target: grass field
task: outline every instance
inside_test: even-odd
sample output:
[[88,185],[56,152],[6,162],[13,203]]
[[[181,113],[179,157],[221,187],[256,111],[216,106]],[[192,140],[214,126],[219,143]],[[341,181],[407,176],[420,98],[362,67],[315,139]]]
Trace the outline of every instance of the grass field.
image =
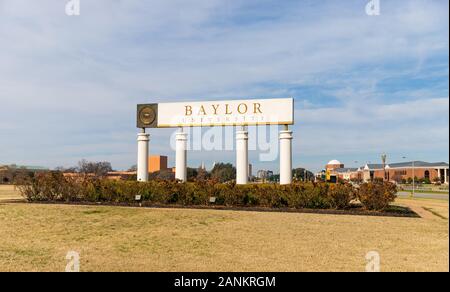
[[81,259],[81,271],[364,271],[366,265],[365,254],[371,250],[381,253],[381,271],[449,271],[448,202],[434,200],[398,199],[398,204],[410,206],[424,218],[364,217],[360,216],[228,211],[176,209],[147,209],[137,208],[53,205],[42,205],[7,202],[21,197],[10,187],[0,186],[0,271],[64,271],[67,262],[65,256],[71,250],[79,252]]

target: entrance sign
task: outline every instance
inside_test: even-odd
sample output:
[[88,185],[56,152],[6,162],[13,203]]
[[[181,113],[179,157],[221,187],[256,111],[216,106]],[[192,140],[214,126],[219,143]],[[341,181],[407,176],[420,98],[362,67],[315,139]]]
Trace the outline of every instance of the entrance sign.
[[281,98],[277,99],[258,99],[198,102],[184,102],[149,104],[141,104],[137,106],[137,127],[142,129],[138,136],[138,148],[137,181],[148,181],[148,148],[150,135],[145,132],[146,128],[164,128],[177,127],[181,129],[176,135],[176,163],[175,176],[179,181],[187,182],[187,144],[188,140],[187,133],[183,132],[183,127],[239,126],[243,127],[236,131],[236,184],[247,184],[249,179],[248,142],[249,136],[245,126],[272,125],[283,125],[284,127],[279,136],[280,144],[280,184],[286,185],[292,183],[292,132],[287,126],[294,124],[294,98]]
[[292,125],[294,122],[294,100],[291,98],[280,98],[278,99],[261,99],[218,101],[196,102],[182,102],[138,105],[138,127],[144,128],[194,127],[225,126],[273,125]]

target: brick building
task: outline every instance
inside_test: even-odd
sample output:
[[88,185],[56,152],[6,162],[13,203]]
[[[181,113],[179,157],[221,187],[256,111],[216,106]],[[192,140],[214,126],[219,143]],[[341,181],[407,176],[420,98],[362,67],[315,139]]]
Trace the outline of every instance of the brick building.
[[384,168],[382,164],[368,164],[362,169],[363,175],[363,180],[367,181],[375,179],[382,179],[389,181],[401,182],[415,178],[423,180],[428,180],[431,182],[438,182],[448,184],[449,180],[449,164],[444,162],[432,163],[420,161],[415,161],[413,162],[397,163],[387,164]]
[[337,169],[341,169],[344,168],[344,163],[343,165],[340,161],[336,160],[332,160],[328,162],[325,168],[327,170],[332,171]]
[[416,178],[420,180],[428,180],[435,183],[438,182],[448,184],[449,182],[449,164],[444,162],[431,163],[429,162],[419,161],[399,163],[390,163],[385,165],[381,164],[367,164],[364,166],[357,168],[345,168],[343,164],[336,160],[331,160],[326,166],[326,170],[330,172],[331,175],[343,180],[355,180],[367,182],[377,179],[381,179],[388,181],[400,183],[406,181]]
[[153,155],[149,157],[149,164],[148,162],[149,171],[150,173],[160,171],[169,169],[168,168],[168,158],[167,156]]

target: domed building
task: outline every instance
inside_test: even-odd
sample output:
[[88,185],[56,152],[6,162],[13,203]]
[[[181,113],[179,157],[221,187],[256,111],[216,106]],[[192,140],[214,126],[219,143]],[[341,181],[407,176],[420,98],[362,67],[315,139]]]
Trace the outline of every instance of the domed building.
[[332,160],[328,162],[325,168],[327,169],[325,170],[329,170],[332,171],[338,169],[344,168],[344,163],[343,165],[340,161],[336,160]]
[[330,160],[325,167],[325,172],[323,171],[317,174],[317,177],[326,177],[327,181],[335,182],[339,180],[346,180],[344,181],[354,180],[368,182],[376,179],[400,183],[411,181],[415,178],[419,181],[431,183],[448,184],[449,182],[449,164],[445,162],[432,163],[421,161],[402,162],[402,163],[377,164],[367,163],[366,165],[355,168],[345,168],[344,164],[337,160]]

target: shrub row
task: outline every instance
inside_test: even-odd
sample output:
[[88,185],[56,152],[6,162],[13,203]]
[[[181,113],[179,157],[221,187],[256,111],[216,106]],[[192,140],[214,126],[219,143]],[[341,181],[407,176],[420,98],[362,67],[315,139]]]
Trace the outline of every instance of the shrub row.
[[381,210],[385,208],[395,199],[396,189],[395,185],[387,183],[372,183],[364,184],[357,188],[349,184],[303,183],[297,183],[287,186],[282,186],[274,184],[263,184],[241,185],[208,182],[180,183],[173,181],[152,181],[148,182],[122,181],[116,181],[92,177],[76,178],[64,177],[61,173],[53,172],[38,175],[20,184],[19,188],[23,196],[30,202],[97,202],[135,204],[136,195],[140,195],[142,204],[146,206],[155,205],[175,205],[194,206],[211,205],[211,197],[216,198],[213,204],[232,207],[251,207],[332,209],[342,209],[349,208],[353,200],[358,199],[367,210]]

